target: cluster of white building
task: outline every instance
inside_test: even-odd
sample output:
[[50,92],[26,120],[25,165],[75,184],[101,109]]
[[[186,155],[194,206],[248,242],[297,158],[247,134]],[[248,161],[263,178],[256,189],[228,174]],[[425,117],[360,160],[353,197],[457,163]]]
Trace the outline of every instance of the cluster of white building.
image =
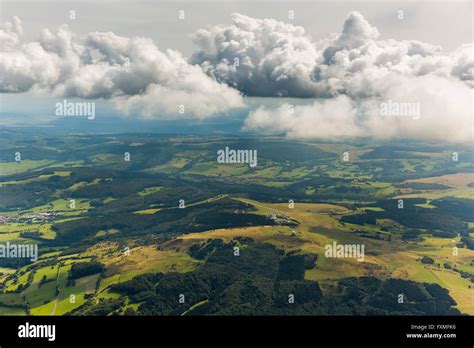
[[19,215],[10,215],[6,214],[4,215],[0,214],[0,224],[19,222],[32,222],[36,220],[48,220],[54,218],[58,216],[58,213],[54,212],[41,212],[37,213],[31,213]]

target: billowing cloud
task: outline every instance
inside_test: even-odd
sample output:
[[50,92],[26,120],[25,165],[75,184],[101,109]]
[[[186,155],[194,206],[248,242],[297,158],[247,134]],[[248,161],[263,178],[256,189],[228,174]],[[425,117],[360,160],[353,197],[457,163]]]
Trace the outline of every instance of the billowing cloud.
[[285,134],[292,138],[316,138],[331,139],[343,137],[357,137],[364,136],[365,132],[357,125],[357,108],[353,104],[351,99],[342,95],[335,98],[327,99],[316,101],[310,105],[296,106],[287,103],[277,108],[269,108],[261,107],[251,113],[247,119],[244,128],[248,130],[257,130],[264,133],[272,133]]
[[377,28],[373,27],[358,12],[351,12],[344,23],[342,31],[335,39],[323,42],[319,47],[323,53],[323,60],[316,63],[311,75],[317,86],[317,90],[322,90],[331,95],[345,94],[353,98],[381,97],[387,99],[386,90],[391,84],[382,82],[386,80],[395,83],[397,78],[409,83],[408,78],[412,79],[426,75],[434,75],[448,79],[462,79],[467,86],[471,86],[474,79],[472,68],[474,62],[473,51],[473,43],[465,45],[451,55],[442,54],[441,47],[417,41],[378,40],[379,34]]
[[[193,39],[198,48],[188,60],[174,50],[161,51],[152,40],[140,37],[126,38],[107,32],[95,32],[78,39],[65,25],[56,31],[42,30],[38,41],[22,43],[22,24],[18,18],[0,28],[0,92],[48,92],[58,96],[111,99],[120,111],[152,117],[162,113],[172,115],[184,110],[184,115],[205,118],[243,105],[241,94],[249,96],[315,98],[311,105],[291,107],[287,105],[277,108],[259,108],[249,113],[244,129],[283,134],[296,138],[350,138],[357,137],[433,139],[437,140],[471,142],[473,133],[474,43],[467,43],[451,53],[443,52],[441,47],[413,40],[382,39],[379,30],[373,26],[358,12],[350,12],[342,25],[341,32],[329,35],[327,39],[315,43],[302,27],[270,19],[257,19],[233,13],[231,25],[220,25],[197,31]],[[409,116],[394,109],[389,117],[382,112],[382,104],[397,108],[410,103],[417,105],[417,114]]]
[[370,40],[374,40],[378,38],[379,34],[377,28],[373,27],[357,12],[351,12],[343,25],[343,29],[339,36],[333,41],[331,45],[324,50],[324,57],[326,62],[329,62],[334,57],[335,53],[341,50],[358,48],[366,44]]
[[[245,123],[245,129],[272,134],[282,134],[295,139],[316,139],[335,140],[361,138],[434,140],[442,142],[462,142],[472,144],[473,138],[473,110],[474,92],[459,80],[447,79],[434,75],[426,75],[416,79],[398,77],[393,81],[387,81],[387,94],[394,99],[369,98],[354,100],[345,95],[324,99],[319,99],[308,105],[299,105],[295,106],[288,104],[275,108],[261,107],[250,113]],[[388,110],[385,114],[384,107]]]
[[303,28],[271,19],[257,19],[238,14],[232,14],[233,24],[228,26],[218,25],[206,30],[199,30],[193,37],[198,49],[189,60],[194,64],[200,64],[208,74],[238,89],[247,96],[282,96],[302,98],[311,97],[327,97],[345,94],[353,97],[382,94],[372,88],[371,83],[394,73],[404,76],[416,77],[428,74],[434,74],[448,78],[453,77],[462,79],[468,85],[473,85],[473,44],[465,45],[451,55],[443,55],[440,47],[416,41],[379,40],[379,30],[372,26],[357,12],[351,12],[343,24],[341,33],[331,38],[316,43],[306,34]]
[[465,45],[451,55],[442,54],[441,47],[416,41],[379,40],[379,31],[374,27],[358,12],[350,12],[343,24],[341,33],[332,38],[315,42],[306,34],[303,28],[271,19],[257,19],[238,14],[232,14],[233,24],[228,26],[218,25],[206,30],[199,30],[193,38],[198,48],[191,58],[192,64],[200,64],[208,74],[250,96],[283,96],[301,98],[313,97],[317,98],[334,96],[344,94],[354,97],[376,96],[383,93],[374,89],[372,84],[394,73],[404,77],[414,77],[432,74],[448,78],[453,77],[461,79],[470,87],[473,82],[473,43]]
[[0,92],[24,92],[28,91],[47,92],[57,96],[87,98],[110,98],[122,110],[126,112],[132,110],[145,116],[152,117],[165,114],[174,115],[184,111],[183,116],[204,118],[224,112],[231,108],[243,106],[242,96],[236,90],[216,81],[205,74],[199,66],[190,65],[179,52],[171,50],[161,51],[151,39],[138,37],[130,38],[118,36],[111,32],[94,32],[81,39],[76,38],[67,26],[63,25],[55,32],[45,29],[41,31],[38,41],[23,43],[21,39],[22,33],[21,21],[16,16],[12,22],[5,24],[0,30]]
[[218,80],[224,82],[250,96],[277,97],[283,96],[310,97],[314,96],[315,84],[311,78],[311,72],[314,68],[316,61],[321,60],[321,54],[303,28],[271,19],[257,19],[238,14],[232,14],[232,26],[216,26],[207,30],[200,30],[193,36],[198,48],[189,61],[194,64],[200,64],[204,71]]
[[[269,19],[256,19],[237,14],[232,15],[233,25],[219,26],[197,32],[194,39],[198,49],[190,61],[201,65],[208,74],[240,90],[243,94],[251,96],[284,96],[304,98],[311,97],[318,99],[310,106],[296,106],[294,115],[288,113],[288,104],[276,109],[262,108],[250,113],[244,129],[288,134],[289,137],[310,138],[366,137],[389,138],[401,138],[406,137],[455,141],[472,141],[472,133],[474,70],[473,43],[465,44],[451,54],[443,53],[441,47],[413,40],[381,40],[379,31],[357,12],[350,12],[343,24],[341,32],[319,42],[313,42],[302,28]],[[382,117],[380,108],[383,103],[393,105],[413,103],[419,106],[419,115],[412,119],[405,116]],[[240,64],[234,65],[235,57]]]
[[474,88],[474,43],[462,45],[452,56],[453,62],[452,75],[457,77],[468,85],[472,88]]

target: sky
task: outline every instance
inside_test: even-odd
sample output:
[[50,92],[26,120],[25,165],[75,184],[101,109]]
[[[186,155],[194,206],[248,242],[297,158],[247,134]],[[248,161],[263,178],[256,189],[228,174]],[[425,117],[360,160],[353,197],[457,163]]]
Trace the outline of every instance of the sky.
[[[324,1],[134,1],[133,5],[124,1],[45,1],[1,0],[0,15],[0,124],[35,122],[43,118],[54,118],[54,105],[63,99],[97,103],[98,115],[131,119],[213,122],[225,119],[242,118],[241,131],[269,134],[282,134],[295,139],[339,139],[365,137],[380,139],[408,138],[473,143],[473,1],[396,2]],[[391,112],[381,115],[381,108],[387,104]],[[406,106],[414,106],[407,114],[400,111]]]
[[[324,38],[330,33],[338,32],[341,24],[350,11],[359,11],[371,23],[379,28],[382,38],[404,39],[417,40],[442,46],[446,50],[453,50],[463,43],[472,42],[473,32],[472,20],[473,16],[472,1],[331,1],[271,1],[267,0],[213,1],[150,1],[136,0],[131,6],[129,1],[89,1],[1,0],[2,22],[16,15],[23,19],[25,28],[25,38],[34,39],[41,28],[48,27],[53,28],[65,23],[69,24],[72,30],[80,35],[93,31],[112,31],[118,35],[151,37],[160,47],[176,49],[189,56],[194,48],[189,36],[200,28],[230,22],[230,15],[236,12],[259,18],[274,18],[280,20],[287,20],[289,10],[295,11],[295,18],[290,23],[302,26],[316,40]],[[188,16],[184,21],[178,21],[178,12],[182,8]],[[76,10],[76,20],[69,20],[70,9]],[[404,10],[404,20],[400,21],[398,17],[398,10]]]

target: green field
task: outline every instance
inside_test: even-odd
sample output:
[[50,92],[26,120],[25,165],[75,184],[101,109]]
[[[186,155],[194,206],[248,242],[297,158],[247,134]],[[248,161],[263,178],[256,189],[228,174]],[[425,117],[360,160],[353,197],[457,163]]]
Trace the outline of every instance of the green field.
[[[463,163],[449,163],[446,154],[450,152],[432,144],[355,144],[296,142],[276,137],[260,139],[218,136],[206,137],[130,135],[79,136],[62,139],[69,149],[68,156],[58,151],[43,160],[25,160],[15,164],[10,157],[0,158],[0,215],[5,221],[0,224],[0,243],[37,243],[40,251],[38,261],[0,259],[0,315],[128,314],[133,313],[188,315],[222,308],[232,313],[247,314],[240,306],[239,293],[253,293],[273,299],[279,296],[279,287],[299,283],[319,286],[328,300],[340,296],[335,287],[354,278],[370,277],[382,281],[400,280],[436,284],[454,301],[453,310],[473,315],[474,258],[473,241],[474,163],[468,155],[473,149],[466,149]],[[258,165],[216,163],[215,152],[226,146],[258,149]],[[325,255],[325,248],[335,242],[344,245],[364,245],[365,254],[363,263],[351,257],[331,258]],[[238,246],[248,277],[244,273],[224,287],[225,280],[237,273],[229,246]],[[192,301],[182,308],[166,307],[177,291],[189,287]],[[303,268],[285,268],[285,260],[303,257],[312,261]],[[274,313],[268,302],[252,304],[256,314]],[[56,138],[46,138],[29,146],[38,151]],[[134,293],[126,289],[151,285],[155,286],[143,292]],[[132,154],[132,162],[125,163],[121,155],[128,148]],[[343,162],[340,154],[349,151],[351,161]],[[402,210],[396,206],[401,198],[405,204]],[[296,313],[307,314],[303,305]],[[186,203],[184,208],[179,206],[181,198]],[[310,307],[319,312],[315,301]],[[258,249],[256,255],[245,254]]]

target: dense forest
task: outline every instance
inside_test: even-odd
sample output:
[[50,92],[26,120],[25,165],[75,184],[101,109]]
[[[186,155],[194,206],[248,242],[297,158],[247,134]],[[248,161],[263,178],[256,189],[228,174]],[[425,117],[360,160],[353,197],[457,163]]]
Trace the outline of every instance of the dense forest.
[[[317,265],[305,263],[305,255],[288,255],[269,244],[257,244],[247,238],[245,251],[239,256],[233,256],[233,247],[242,241],[226,244],[219,240],[210,240],[198,250],[193,251],[208,261],[196,271],[186,274],[147,274],[113,286],[112,291],[127,295],[133,303],[140,303],[139,313],[143,315],[179,315],[185,312],[189,315],[257,315],[303,315],[307,314],[326,315],[432,315],[460,314],[452,307],[455,303],[444,289],[438,285],[424,284],[394,279],[382,281],[372,277],[342,279],[337,283],[335,293],[323,296],[318,282],[305,280],[304,272],[307,267],[317,267]],[[403,303],[399,303],[399,293],[404,295]],[[184,295],[184,303],[179,302],[180,293]],[[84,314],[95,314],[93,310],[84,312]]]

